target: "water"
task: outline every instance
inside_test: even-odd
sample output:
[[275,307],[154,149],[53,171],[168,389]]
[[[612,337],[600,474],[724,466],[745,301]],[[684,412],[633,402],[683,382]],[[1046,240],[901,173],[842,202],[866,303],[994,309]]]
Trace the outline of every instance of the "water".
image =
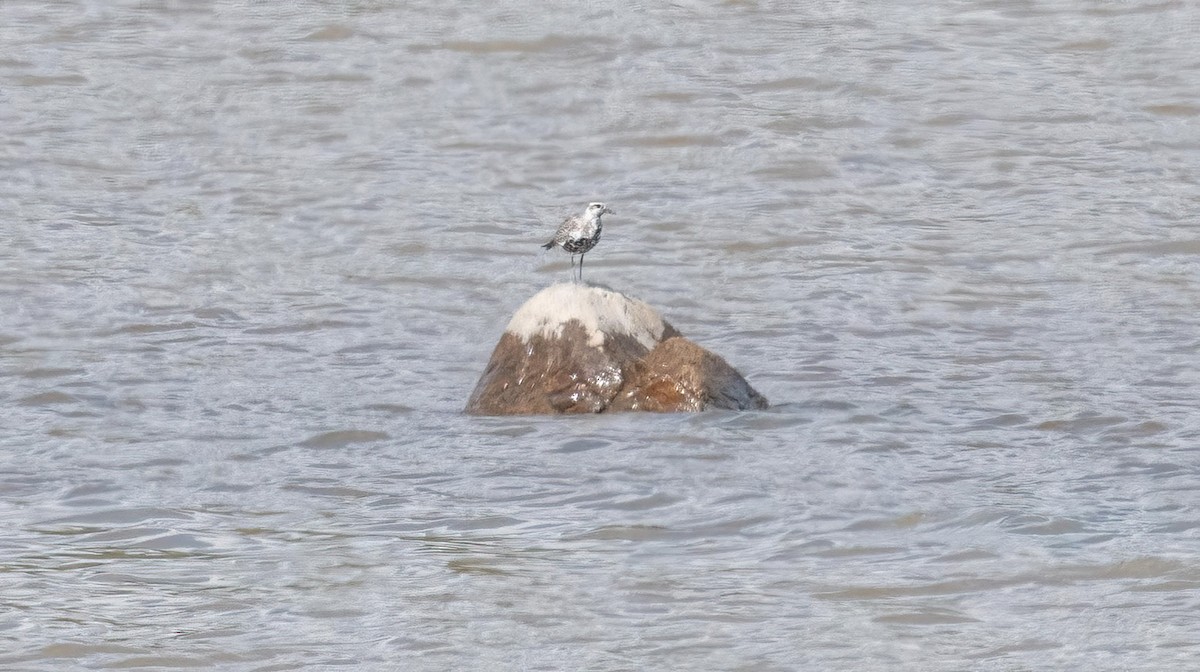
[[[883,670],[1188,669],[1200,665],[1195,616],[1200,605],[1200,286],[1198,282],[1200,8],[1189,2],[861,3],[685,2],[634,9],[608,1],[552,8],[513,1],[472,9],[452,3],[110,3],[0,2],[0,264],[0,666],[14,670],[111,669]],[[614,207],[587,276],[653,304],[683,333],[730,359],[775,405],[771,412],[559,418],[470,418],[459,413],[510,313],[544,285],[570,278],[567,256],[539,250],[562,217],[597,199]]]

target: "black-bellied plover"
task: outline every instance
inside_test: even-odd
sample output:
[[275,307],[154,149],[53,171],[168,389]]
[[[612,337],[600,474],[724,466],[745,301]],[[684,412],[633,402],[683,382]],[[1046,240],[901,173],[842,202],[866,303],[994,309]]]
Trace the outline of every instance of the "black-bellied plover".
[[616,214],[603,203],[593,202],[588,205],[582,216],[574,215],[567,218],[558,228],[552,240],[543,245],[546,250],[558,246],[571,254],[572,269],[574,272],[574,255],[580,255],[578,279],[582,282],[583,256],[598,243],[602,232],[601,215]]

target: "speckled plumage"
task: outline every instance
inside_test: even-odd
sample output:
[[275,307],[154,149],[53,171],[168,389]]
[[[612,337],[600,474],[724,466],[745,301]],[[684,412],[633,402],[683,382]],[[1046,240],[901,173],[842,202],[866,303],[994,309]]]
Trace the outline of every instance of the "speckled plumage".
[[567,218],[558,228],[552,240],[542,246],[548,250],[558,246],[572,255],[572,265],[574,269],[574,258],[576,254],[580,255],[579,272],[579,279],[582,280],[583,256],[598,244],[602,231],[601,215],[606,214],[616,214],[603,203],[594,202],[589,204],[582,215],[573,215]]

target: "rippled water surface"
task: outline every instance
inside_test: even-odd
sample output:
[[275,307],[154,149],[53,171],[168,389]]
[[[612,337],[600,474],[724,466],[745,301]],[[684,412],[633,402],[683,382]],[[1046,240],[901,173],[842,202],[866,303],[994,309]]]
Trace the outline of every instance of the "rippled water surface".
[[[1200,147],[1200,6],[1190,2],[769,2],[588,3],[308,2],[4,2],[0,6],[0,666],[7,670],[210,668],[224,670],[855,670],[1196,669],[1200,663]],[[563,215],[599,199],[614,207],[586,277],[650,302],[686,335],[727,357],[776,405],[767,412],[479,419],[459,413],[512,311],[541,287],[570,278],[566,255],[539,249]]]

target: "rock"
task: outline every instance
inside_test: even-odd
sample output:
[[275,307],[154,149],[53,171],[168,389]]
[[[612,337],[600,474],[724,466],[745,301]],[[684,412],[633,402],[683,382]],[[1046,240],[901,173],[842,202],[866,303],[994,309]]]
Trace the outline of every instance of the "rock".
[[645,303],[604,288],[560,283],[547,288],[528,300],[513,316],[467,404],[466,412],[481,415],[584,413],[637,410],[663,412],[703,410],[709,408],[743,409],[768,407],[767,401],[719,356],[686,339]]
[[711,408],[743,410],[748,409],[764,409],[768,407],[767,399],[753,389],[740,373],[719,356],[681,336],[675,336],[662,341],[639,362],[634,362],[624,386],[608,407],[608,411],[637,410],[662,412],[679,411],[699,411]]

